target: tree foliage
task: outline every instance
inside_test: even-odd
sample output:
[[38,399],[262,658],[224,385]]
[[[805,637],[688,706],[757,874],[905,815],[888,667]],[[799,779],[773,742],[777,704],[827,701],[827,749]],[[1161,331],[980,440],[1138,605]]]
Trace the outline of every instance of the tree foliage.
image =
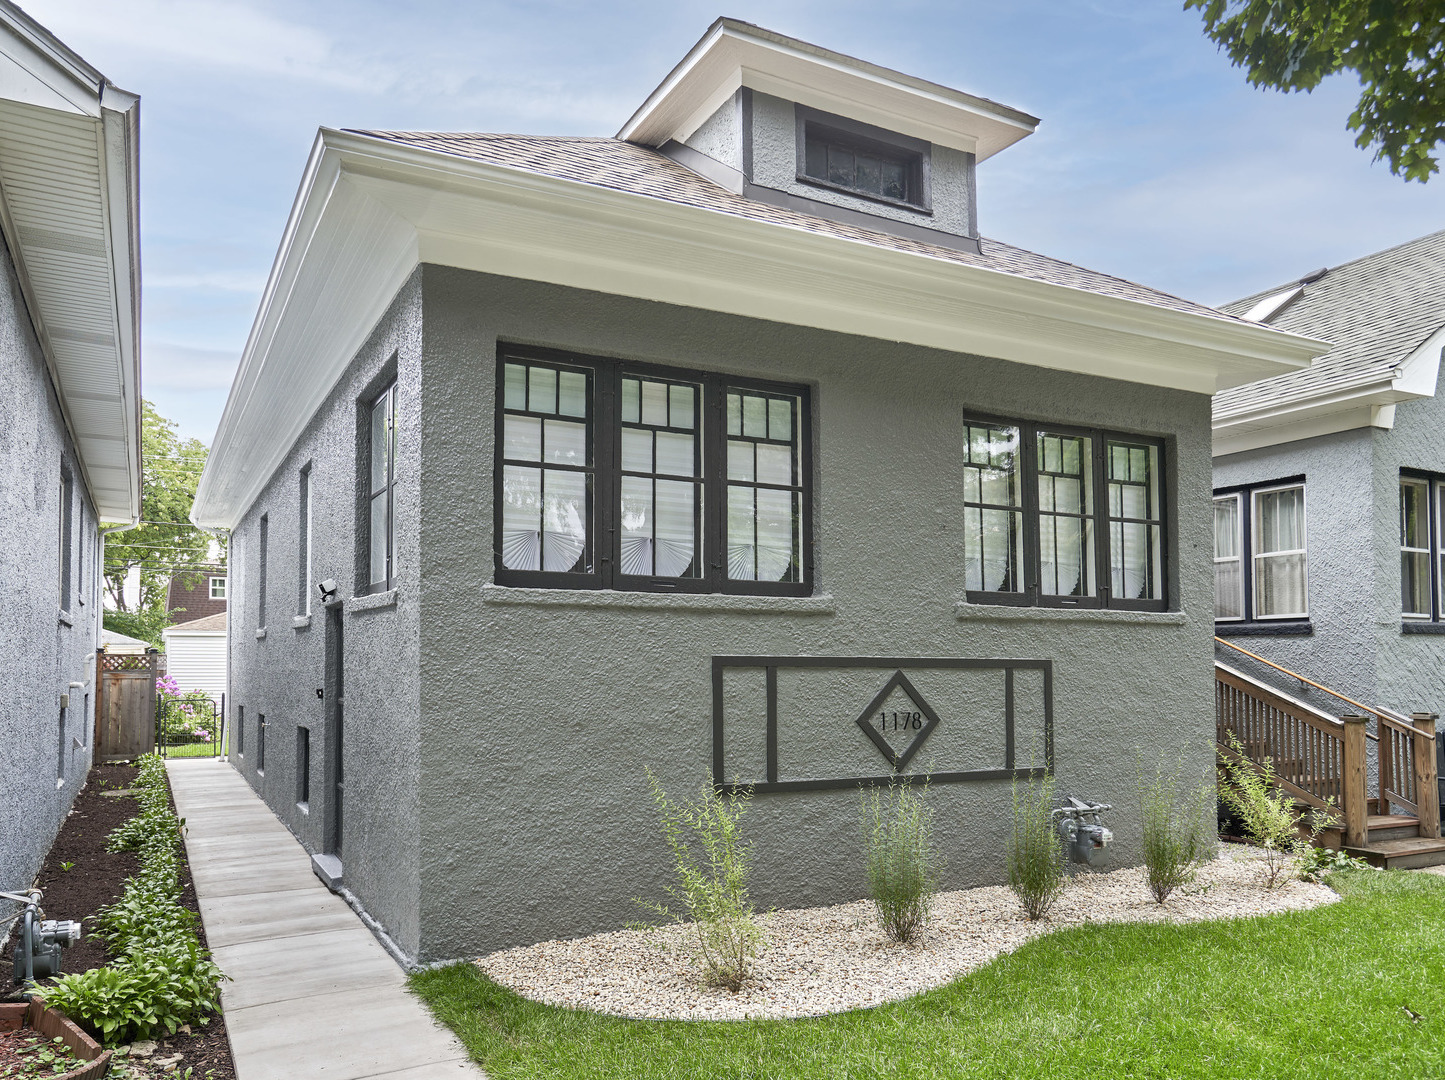
[[[166,611],[168,587],[172,573],[211,564],[211,536],[190,523],[189,516],[208,449],[198,439],[179,439],[175,423],[161,416],[150,402],[143,401],[142,432],[142,477],[141,524],[134,529],[109,535],[105,543],[104,583],[114,610],[105,614],[105,628],[159,644],[159,633],[170,621]],[[139,602],[133,610],[127,605],[124,587],[126,577],[134,567],[140,571]],[[188,576],[199,581],[200,572]]]
[[1245,69],[1251,85],[1287,91],[1310,91],[1329,75],[1350,69],[1359,75],[1363,91],[1348,123],[1360,148],[1375,147],[1375,160],[1386,159],[1395,175],[1423,182],[1439,170],[1433,150],[1445,137],[1445,5],[1439,0],[1185,0],[1185,7],[1201,10],[1207,35],[1224,49],[1234,65]]

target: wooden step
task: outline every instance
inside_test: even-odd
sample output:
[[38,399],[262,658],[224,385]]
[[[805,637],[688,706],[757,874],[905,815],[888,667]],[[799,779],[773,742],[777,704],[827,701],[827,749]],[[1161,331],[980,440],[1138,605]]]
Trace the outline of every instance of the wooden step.
[[[1383,815],[1371,813],[1367,820],[1367,845],[1373,845],[1385,841],[1419,838],[1419,818],[1402,815]],[[1343,827],[1337,826],[1320,831],[1316,843],[1320,846],[1338,850],[1343,846]],[[1308,806],[1301,806],[1301,812],[1308,810]]]
[[1345,847],[1346,854],[1363,859],[1373,865],[1388,869],[1409,869],[1430,866],[1445,865],[1445,839],[1417,838],[1411,839],[1382,840],[1363,847]]

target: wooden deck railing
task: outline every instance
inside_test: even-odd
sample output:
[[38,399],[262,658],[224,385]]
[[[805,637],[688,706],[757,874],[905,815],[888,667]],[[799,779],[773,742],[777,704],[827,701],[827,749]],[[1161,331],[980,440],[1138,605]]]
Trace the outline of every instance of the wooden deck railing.
[[[1236,739],[1245,757],[1257,765],[1270,759],[1281,787],[1312,807],[1332,807],[1343,819],[1342,832],[1346,846],[1362,846],[1367,842],[1369,810],[1367,739],[1377,742],[1376,798],[1379,813],[1388,813],[1391,804],[1418,816],[1421,837],[1440,837],[1440,813],[1437,782],[1434,714],[1418,713],[1406,718],[1392,711],[1364,705],[1220,638],[1215,642],[1318,689],[1360,711],[1336,717],[1222,663],[1216,662],[1216,738],[1221,755],[1238,758],[1232,744]],[[1372,720],[1376,731],[1367,730]]]

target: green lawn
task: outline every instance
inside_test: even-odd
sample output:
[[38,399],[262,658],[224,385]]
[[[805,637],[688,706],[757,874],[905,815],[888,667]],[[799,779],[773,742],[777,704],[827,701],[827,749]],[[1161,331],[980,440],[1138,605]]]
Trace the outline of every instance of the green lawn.
[[1304,913],[1180,926],[1126,925],[1088,927],[1054,933],[936,991],[880,1008],[803,1021],[697,1022],[628,1021],[531,1003],[491,982],[470,964],[413,974],[410,985],[459,1036],[494,1080],[573,1077],[723,1080],[849,1080],[853,1078],[1046,1078],[1050,1080],[1170,1080],[1193,1077],[1367,1080],[1445,1078],[1445,878],[1415,873],[1358,871],[1333,876],[1342,902]]

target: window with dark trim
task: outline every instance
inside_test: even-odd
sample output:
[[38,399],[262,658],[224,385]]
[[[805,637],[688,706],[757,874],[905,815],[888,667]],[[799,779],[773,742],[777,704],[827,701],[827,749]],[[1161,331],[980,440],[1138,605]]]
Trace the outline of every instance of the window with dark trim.
[[796,105],[798,150],[797,180],[804,183],[833,189],[872,200],[903,206],[911,210],[930,212],[929,171],[930,145],[926,142]]
[[1164,610],[1168,586],[1162,441],[1127,434],[977,418],[964,419],[964,513],[965,585],[969,602],[1040,606]]
[[362,593],[380,592],[394,587],[396,579],[395,556],[395,481],[397,384],[393,382],[370,402],[366,484],[366,549],[368,554],[366,584],[358,591]]
[[262,514],[258,524],[258,580],[257,625],[259,630],[267,627],[267,600],[268,541],[269,525],[268,515]]
[[808,388],[650,365],[537,350],[504,349],[499,352],[495,497],[495,580],[502,585],[622,590],[807,595],[811,589],[810,424]]
[[312,547],[311,540],[312,515],[311,508],[311,466],[308,462],[298,473],[298,580],[297,615],[309,615],[310,609]]
[[266,722],[265,715],[257,713],[257,732],[255,757],[257,773],[264,772],[265,764],[265,746]]
[[238,706],[237,710],[236,733],[236,750],[238,756],[244,757],[245,753],[245,706]]
[[1442,515],[1445,511],[1445,476],[1402,469],[1400,479],[1401,610],[1403,620],[1415,623],[1441,623],[1445,614],[1445,571]]
[[1214,518],[1215,622],[1304,622],[1309,618],[1307,578],[1307,531],[1304,478],[1299,477],[1215,491],[1213,503]]
[[63,469],[58,487],[59,508],[58,513],[58,569],[59,609],[67,612],[71,610],[72,570],[71,555],[72,547],[74,490],[72,476]]
[[309,729],[299,725],[296,730],[296,803],[300,809],[307,809],[309,805],[310,756]]

